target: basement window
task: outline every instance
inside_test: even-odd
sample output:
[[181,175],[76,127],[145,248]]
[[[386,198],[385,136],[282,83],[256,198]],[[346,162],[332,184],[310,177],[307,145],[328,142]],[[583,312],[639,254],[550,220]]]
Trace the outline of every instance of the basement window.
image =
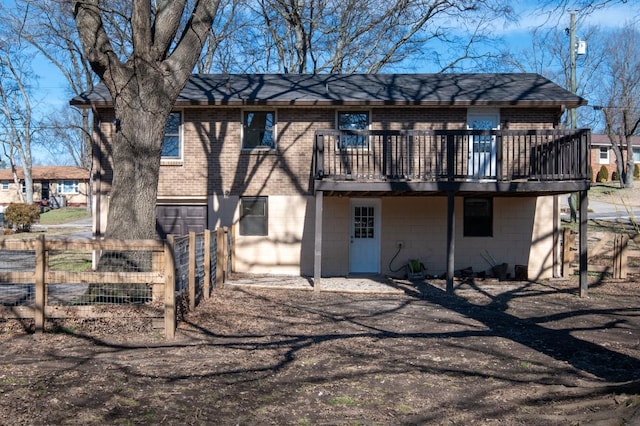
[[492,198],[464,198],[464,212],[463,235],[466,237],[493,237],[493,207]]
[[268,236],[268,208],[267,197],[241,197],[240,210],[241,208],[239,226],[240,226],[239,233],[243,236]]

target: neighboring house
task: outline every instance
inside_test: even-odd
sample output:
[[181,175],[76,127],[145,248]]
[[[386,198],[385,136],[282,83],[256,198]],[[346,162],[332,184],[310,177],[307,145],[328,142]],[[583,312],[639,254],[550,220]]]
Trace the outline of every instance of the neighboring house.
[[[235,268],[238,272],[340,276],[361,273],[403,275],[409,259],[420,259],[431,275],[470,267],[477,271],[489,270],[493,263],[508,263],[510,275],[521,264],[531,280],[555,275],[559,264],[559,194],[588,190],[589,130],[563,130],[558,127],[564,110],[583,105],[587,102],[537,74],[359,74],[350,75],[194,75],[177,100],[166,128],[158,189],[157,214],[159,227],[167,234],[235,225]],[[94,91],[72,99],[71,104],[93,109],[98,119],[94,136],[98,154],[108,152],[114,130],[112,102],[104,85],[99,85]],[[96,159],[96,175],[94,228],[105,231],[112,168],[111,159],[105,153]]]
[[[604,134],[592,134],[591,141],[591,149],[590,162],[592,169],[592,179],[595,183],[598,173],[602,166],[606,167],[608,171],[608,181],[611,181],[614,171],[617,171],[616,157],[614,151],[611,149],[612,145],[608,136]],[[631,140],[634,163],[639,164],[640,162],[640,136],[632,136]],[[624,160],[626,161],[626,149],[623,153]],[[632,169],[630,173],[634,173]]]
[[[32,166],[32,172],[34,195],[34,202],[51,205],[56,207],[63,206],[83,207],[87,205],[89,184],[89,173],[86,169],[70,166]],[[19,183],[16,183],[11,169],[0,169],[0,206],[6,207],[11,203],[20,203],[26,196],[26,192],[23,169],[19,166],[16,171]]]

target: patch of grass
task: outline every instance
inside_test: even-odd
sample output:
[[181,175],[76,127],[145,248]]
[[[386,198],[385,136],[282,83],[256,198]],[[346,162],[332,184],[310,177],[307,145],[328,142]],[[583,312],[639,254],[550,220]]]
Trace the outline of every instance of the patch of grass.
[[83,272],[92,268],[92,256],[91,252],[73,251],[65,251],[63,252],[55,252],[50,254],[49,259],[49,268],[52,270],[62,271]]
[[340,396],[338,397],[334,397],[329,399],[328,402],[330,405],[342,405],[350,407],[352,406],[356,406],[358,401],[354,398],[346,396]]
[[396,409],[399,413],[406,414],[413,412],[413,407],[405,404],[401,404],[397,406]]
[[86,218],[90,216],[86,209],[82,207],[77,208],[69,207],[65,207],[67,208],[53,209],[41,214],[39,222],[42,225],[52,225],[66,223],[77,220]]

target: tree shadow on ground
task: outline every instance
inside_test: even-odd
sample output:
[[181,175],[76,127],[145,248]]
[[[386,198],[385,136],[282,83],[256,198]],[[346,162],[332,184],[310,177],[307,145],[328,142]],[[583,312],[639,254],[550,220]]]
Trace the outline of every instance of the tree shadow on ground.
[[[538,296],[541,292],[528,289],[531,283],[525,283],[510,290],[493,295],[483,289],[474,279],[470,278],[462,282],[462,285],[482,295],[491,301],[486,304],[477,304],[455,294],[448,294],[442,289],[427,282],[416,283],[414,290],[407,290],[408,294],[430,301],[481,323],[491,330],[494,336],[501,337],[526,346],[559,361],[563,361],[578,369],[610,382],[624,382],[640,379],[640,360],[577,337],[572,334],[581,331],[608,330],[625,324],[624,317],[629,315],[640,316],[640,308],[596,310],[592,309],[572,310],[559,314],[522,318],[506,312],[511,301],[517,298]],[[602,325],[586,328],[577,327],[557,329],[545,327],[543,324],[554,321],[576,319],[582,316],[597,315],[621,316]]]

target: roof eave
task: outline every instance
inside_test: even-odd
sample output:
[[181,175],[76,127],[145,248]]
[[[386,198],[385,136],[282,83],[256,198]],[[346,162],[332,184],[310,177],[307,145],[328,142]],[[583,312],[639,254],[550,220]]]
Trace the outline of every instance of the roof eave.
[[[175,102],[175,107],[234,107],[257,106],[290,107],[361,107],[365,106],[372,107],[469,107],[473,106],[488,107],[500,107],[571,108],[576,108],[588,104],[583,100],[573,102],[546,100],[509,100],[505,101],[485,100],[430,100],[426,101],[416,100],[308,100],[301,99],[297,100],[264,100],[244,99],[214,100],[180,99]],[[81,108],[108,108],[113,107],[113,102],[105,100],[82,101],[72,100],[69,104]]]

